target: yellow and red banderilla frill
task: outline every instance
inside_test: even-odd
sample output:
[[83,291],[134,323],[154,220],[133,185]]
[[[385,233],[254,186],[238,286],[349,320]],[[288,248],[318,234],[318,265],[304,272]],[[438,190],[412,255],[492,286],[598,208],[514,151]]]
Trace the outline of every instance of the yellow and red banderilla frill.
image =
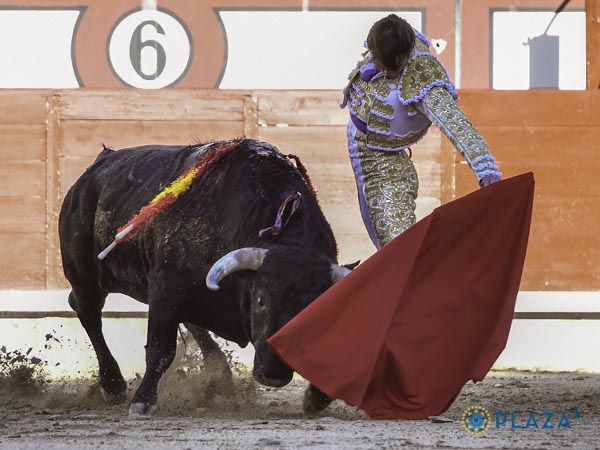
[[211,166],[222,156],[230,151],[239,147],[239,143],[235,142],[231,144],[221,145],[209,150],[205,156],[201,160],[185,173],[179,177],[156,196],[150,203],[145,206],[131,219],[124,225],[118,229],[113,242],[100,253],[97,255],[98,259],[102,260],[120,243],[131,239],[138,231],[149,223],[159,214],[176,201],[178,197],[187,192],[197,177],[203,173]]

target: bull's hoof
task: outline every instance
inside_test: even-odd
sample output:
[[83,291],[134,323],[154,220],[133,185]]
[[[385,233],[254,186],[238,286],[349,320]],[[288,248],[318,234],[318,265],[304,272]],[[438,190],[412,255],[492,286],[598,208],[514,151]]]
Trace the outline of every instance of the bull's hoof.
[[125,381],[121,376],[110,376],[101,374],[100,381],[100,392],[106,404],[111,405],[120,404],[126,400],[127,383]]
[[135,403],[131,403],[129,410],[129,417],[134,418],[148,418],[154,416],[156,412],[157,408],[157,404]]
[[333,400],[328,396],[312,384],[306,389],[304,396],[303,403],[303,412],[308,415],[314,415],[319,413],[325,409]]
[[107,392],[104,388],[100,388],[101,394],[104,400],[107,405],[115,405],[123,403],[126,399],[127,396],[125,391],[114,393]]

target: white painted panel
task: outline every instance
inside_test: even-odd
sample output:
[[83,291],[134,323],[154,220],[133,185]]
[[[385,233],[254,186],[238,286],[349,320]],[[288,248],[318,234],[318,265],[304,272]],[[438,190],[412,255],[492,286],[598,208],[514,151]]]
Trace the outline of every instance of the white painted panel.
[[0,10],[0,88],[74,88],[79,87],[72,60],[72,42],[75,25],[81,11],[75,10]]
[[[373,23],[377,20],[388,15],[391,11],[220,11],[227,38],[227,67],[219,88],[271,89],[340,89],[345,86],[349,72],[354,68],[364,50],[362,46]],[[422,16],[421,12],[398,13],[417,29],[421,30]]]
[[600,360],[597,355],[600,347],[600,320],[513,320],[507,346],[494,365],[495,369],[503,369],[516,368],[522,370],[576,371],[600,372]]
[[[493,15],[492,53],[493,63],[493,89],[530,89],[530,40],[540,36],[544,34],[553,17],[553,12],[529,11],[495,11]],[[547,31],[548,36],[557,36],[559,41],[559,89],[581,90],[586,88],[586,29],[585,12],[561,12]]]

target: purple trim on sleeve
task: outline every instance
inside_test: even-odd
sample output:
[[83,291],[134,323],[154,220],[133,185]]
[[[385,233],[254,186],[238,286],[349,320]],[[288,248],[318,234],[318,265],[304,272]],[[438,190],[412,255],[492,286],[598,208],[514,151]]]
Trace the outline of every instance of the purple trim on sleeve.
[[472,162],[473,165],[476,165],[482,162],[486,161],[495,162],[496,160],[493,156],[489,154],[485,154],[474,159]]
[[499,167],[495,163],[495,159],[491,154],[486,154],[475,158],[472,162],[472,169],[475,173],[478,180],[480,180],[486,177],[490,177],[500,179],[503,174],[499,171]]
[[503,173],[500,172],[496,170],[485,170],[481,172],[479,172],[476,174],[478,179],[482,179],[488,176],[495,176],[499,178],[501,178],[503,174]]
[[480,171],[484,169],[498,170],[499,168],[497,165],[491,162],[487,162],[483,163],[479,163],[481,164],[474,165],[474,169],[478,171]]

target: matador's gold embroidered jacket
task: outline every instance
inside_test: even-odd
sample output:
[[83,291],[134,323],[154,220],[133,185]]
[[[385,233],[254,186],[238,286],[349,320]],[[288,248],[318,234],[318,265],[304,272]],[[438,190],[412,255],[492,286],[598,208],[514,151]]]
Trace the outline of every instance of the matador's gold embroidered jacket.
[[383,151],[400,151],[413,145],[424,137],[432,123],[439,127],[448,137],[468,163],[479,181],[485,178],[500,179],[501,175],[484,139],[456,104],[458,98],[455,88],[446,71],[435,55],[429,51],[430,43],[425,36],[415,30],[416,39],[407,64],[399,76],[393,79],[387,78],[374,66],[371,53],[367,50],[355,69],[350,73],[348,85],[344,91],[344,101],[341,106],[348,106],[353,121],[366,136],[366,149]]

